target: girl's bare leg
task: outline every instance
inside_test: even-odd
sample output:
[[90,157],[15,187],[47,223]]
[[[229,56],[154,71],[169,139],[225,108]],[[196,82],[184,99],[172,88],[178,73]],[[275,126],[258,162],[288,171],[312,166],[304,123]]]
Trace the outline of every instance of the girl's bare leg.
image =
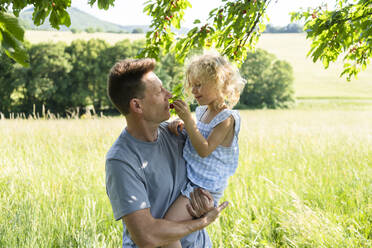
[[[188,213],[186,206],[189,202],[188,198],[182,195],[180,195],[168,210],[164,218],[165,219],[175,221],[180,221],[191,220],[192,216]],[[180,241],[176,241],[166,246],[163,246],[163,248],[182,248]]]

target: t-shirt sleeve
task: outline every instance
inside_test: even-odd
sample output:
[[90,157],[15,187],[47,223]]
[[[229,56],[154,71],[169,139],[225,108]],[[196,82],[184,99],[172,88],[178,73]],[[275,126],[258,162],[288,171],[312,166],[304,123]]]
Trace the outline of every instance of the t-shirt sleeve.
[[119,220],[124,216],[141,209],[150,208],[150,204],[143,180],[142,181],[140,177],[132,167],[122,161],[114,159],[106,159],[106,191],[110,200],[112,207],[114,215],[115,220]]

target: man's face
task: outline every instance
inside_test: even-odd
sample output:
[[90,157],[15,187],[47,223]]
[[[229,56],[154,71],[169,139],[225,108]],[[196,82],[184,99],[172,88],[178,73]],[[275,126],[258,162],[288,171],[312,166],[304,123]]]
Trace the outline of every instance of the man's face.
[[143,111],[143,115],[145,120],[156,123],[160,123],[170,118],[169,107],[169,100],[172,96],[170,92],[163,88],[161,80],[157,77],[155,73],[151,71],[143,75],[142,81],[145,85],[144,98],[142,99]]

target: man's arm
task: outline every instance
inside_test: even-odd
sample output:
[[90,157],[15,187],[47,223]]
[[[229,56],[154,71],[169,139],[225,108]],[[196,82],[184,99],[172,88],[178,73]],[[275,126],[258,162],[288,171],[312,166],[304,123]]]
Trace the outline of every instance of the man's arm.
[[134,243],[140,247],[154,247],[163,246],[178,240],[191,233],[204,228],[214,221],[222,210],[228,206],[227,202],[224,203],[208,212],[202,217],[198,219],[179,222],[176,222],[163,219],[156,219],[152,217],[149,208],[136,211],[123,217],[123,219]]

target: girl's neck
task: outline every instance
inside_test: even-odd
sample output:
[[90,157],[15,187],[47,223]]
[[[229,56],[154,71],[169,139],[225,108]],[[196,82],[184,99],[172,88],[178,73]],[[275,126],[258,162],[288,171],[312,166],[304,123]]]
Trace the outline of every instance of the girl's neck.
[[222,107],[218,107],[220,106],[214,102],[208,105],[207,106],[207,111],[211,114],[215,114],[215,115],[222,111],[223,110],[227,108],[225,105],[222,105]]
[[203,114],[200,120],[204,123],[208,123],[220,112],[224,109],[227,107],[225,107],[218,109],[215,108],[215,105],[211,104],[209,105],[207,105],[207,109],[206,110]]

